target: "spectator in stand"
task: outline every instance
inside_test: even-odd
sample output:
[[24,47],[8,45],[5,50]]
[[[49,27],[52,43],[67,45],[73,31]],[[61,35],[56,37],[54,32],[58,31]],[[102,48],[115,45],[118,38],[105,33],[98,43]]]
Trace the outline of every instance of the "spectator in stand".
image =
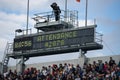
[[75,68],[73,64],[71,64],[70,73],[76,74],[75,73]]
[[83,70],[86,74],[86,70],[88,65],[85,63],[84,64],[83,66]]
[[78,75],[77,74],[75,80],[81,80],[80,76]]
[[[82,75],[82,71],[80,66],[81,65],[77,64],[76,69],[76,71],[79,76]],[[77,76],[77,75],[76,74],[76,76]]]
[[104,63],[103,65],[102,60],[98,60],[99,64],[99,73],[102,74],[103,74],[103,69],[104,71],[103,67],[104,69]]
[[[59,64],[59,66],[55,64],[52,65],[54,66],[49,66],[47,67],[43,66],[41,70],[36,70],[36,68],[26,68],[28,69],[24,70],[24,73],[22,74],[17,74],[17,71],[12,72],[12,70],[8,70],[10,71],[6,72],[6,75],[4,75],[0,74],[0,80],[120,80],[120,68],[119,66],[120,62],[118,65],[114,64],[113,64],[111,68],[107,62],[103,63],[101,62],[103,61],[99,60],[99,64],[98,64],[95,62],[92,63],[94,64],[84,64],[83,69],[79,66],[79,64],[75,66],[73,64],[69,64],[65,63],[63,66],[63,64]],[[114,62],[115,64],[115,61]]]
[[115,61],[111,58],[113,57],[110,57],[109,64],[110,68],[111,66],[112,68],[115,63]]
[[120,62],[119,60],[118,66],[120,69]]
[[52,70],[53,68],[52,72],[53,70],[52,74],[53,76],[57,74],[58,72],[58,66],[55,64],[53,64]]
[[105,76],[105,80],[111,80],[111,77],[110,72],[111,71],[107,70]]
[[73,75],[72,73],[67,75],[67,80],[74,80]]
[[45,79],[47,75],[47,68],[44,66],[43,66],[41,71],[42,73],[42,79]]
[[32,75],[30,79],[25,79],[28,80],[37,80],[37,77],[35,73],[33,74]]
[[96,72],[99,72],[99,64],[97,62],[95,69]]
[[63,72],[64,66],[63,68],[62,64],[59,64],[59,69],[58,67],[59,73],[60,74],[64,73]]
[[115,78],[115,69],[113,67],[110,71],[111,74],[110,75],[112,80],[116,79]]
[[104,68],[105,73],[109,68],[109,63],[108,65],[107,61],[105,61]]
[[93,68],[96,68],[97,64],[96,61],[93,61]]
[[41,78],[42,74],[40,70],[38,68],[37,75],[37,80],[41,80]]
[[52,67],[49,65],[47,69],[47,74],[52,74]]
[[53,78],[51,74],[47,74],[46,79],[47,80],[52,80]]
[[118,67],[117,66],[116,75],[117,80],[120,80],[120,68]]
[[87,72],[88,74],[91,70],[92,72],[92,66],[91,68],[92,65],[90,63],[87,67]]
[[65,62],[63,68],[64,68],[63,71],[63,73],[68,72],[68,66]]
[[0,80],[3,80],[4,76],[0,73]]

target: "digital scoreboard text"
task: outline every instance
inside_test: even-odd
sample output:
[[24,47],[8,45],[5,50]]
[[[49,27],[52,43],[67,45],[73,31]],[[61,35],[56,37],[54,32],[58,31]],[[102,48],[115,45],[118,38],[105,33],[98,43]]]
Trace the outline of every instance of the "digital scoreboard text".
[[74,45],[82,45],[82,44],[94,42],[94,28],[86,28],[84,29],[77,29],[71,30],[61,31],[49,33],[38,34],[36,35],[32,35],[24,37],[18,37],[14,39],[14,49],[12,50],[17,51],[32,50],[42,49],[44,50],[48,48],[52,48],[50,49],[57,47],[69,46]]

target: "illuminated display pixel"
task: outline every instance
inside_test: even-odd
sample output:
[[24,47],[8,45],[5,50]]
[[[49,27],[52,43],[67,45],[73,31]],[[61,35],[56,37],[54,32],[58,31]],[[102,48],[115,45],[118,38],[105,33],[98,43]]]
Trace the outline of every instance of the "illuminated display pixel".
[[60,31],[56,32],[48,33],[33,35],[29,35],[29,38],[28,36],[24,37],[15,38],[14,41],[14,51],[18,51],[31,50],[43,49],[44,50],[48,48],[62,47],[65,46],[77,45],[77,44],[81,45],[85,43],[89,43],[94,42],[94,28],[86,28],[84,29],[79,29],[69,30],[58,32]]
[[37,36],[37,42],[45,41],[54,40],[61,39],[65,39],[70,38],[77,37],[76,33],[78,32],[76,31],[71,31],[69,32],[64,32],[51,34],[43,35]]
[[33,44],[32,39],[32,37],[26,37],[24,38],[14,39],[14,51],[25,50],[33,49],[32,48]]

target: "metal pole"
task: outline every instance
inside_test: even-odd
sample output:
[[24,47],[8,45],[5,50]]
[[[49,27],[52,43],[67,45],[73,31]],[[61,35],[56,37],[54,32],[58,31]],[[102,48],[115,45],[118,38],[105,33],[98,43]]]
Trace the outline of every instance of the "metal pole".
[[87,12],[88,4],[88,0],[86,0],[86,4],[85,15],[85,27],[87,27]]
[[78,15],[78,10],[77,13],[77,27],[79,27]]
[[16,59],[16,71],[18,71],[17,68],[18,59]]
[[96,25],[96,19],[94,19],[94,25]]
[[24,56],[21,56],[21,62],[20,69],[22,74],[23,74],[24,68]]
[[27,20],[26,31],[26,36],[28,33],[28,28],[29,16],[29,0],[27,2]]
[[67,0],[65,0],[65,21],[67,21]]

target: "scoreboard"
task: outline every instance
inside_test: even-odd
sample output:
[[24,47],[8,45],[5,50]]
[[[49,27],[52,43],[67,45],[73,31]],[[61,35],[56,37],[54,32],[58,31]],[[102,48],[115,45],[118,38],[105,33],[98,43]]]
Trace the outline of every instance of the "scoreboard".
[[89,27],[87,28],[82,28],[67,30],[60,31],[48,32],[44,33],[43,31],[43,33],[39,33],[25,36],[19,36],[14,38],[14,45],[13,50],[16,51],[20,51],[33,50],[37,50],[39,49],[46,50],[50,48],[51,49],[58,47],[70,46],[75,45],[82,45],[86,43],[90,43],[94,42],[94,37],[95,27]]

